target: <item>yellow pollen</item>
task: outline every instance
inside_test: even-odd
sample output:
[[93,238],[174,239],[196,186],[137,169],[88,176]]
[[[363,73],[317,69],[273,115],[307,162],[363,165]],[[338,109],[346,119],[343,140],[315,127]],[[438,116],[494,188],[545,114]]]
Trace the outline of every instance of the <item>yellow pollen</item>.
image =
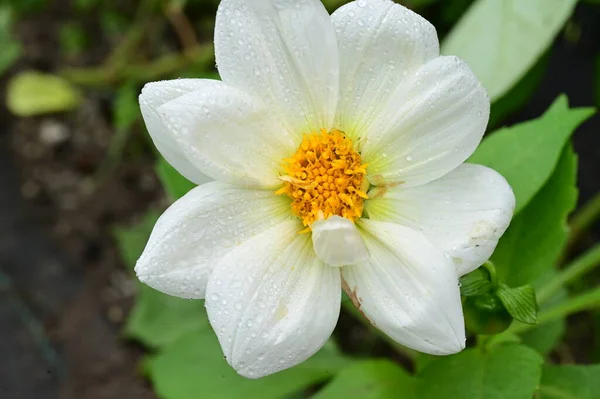
[[310,226],[314,221],[337,215],[354,221],[362,215],[363,207],[363,201],[368,198],[365,185],[365,177],[367,164],[362,164],[360,154],[354,150],[352,140],[346,137],[343,132],[333,129],[328,132],[323,128],[321,132],[304,135],[302,142],[294,155],[290,158],[284,158],[282,166],[284,174],[278,178],[284,182],[282,187],[275,194],[286,194],[293,200],[291,205],[293,213],[303,220],[303,224],[308,227],[303,232],[310,230]]

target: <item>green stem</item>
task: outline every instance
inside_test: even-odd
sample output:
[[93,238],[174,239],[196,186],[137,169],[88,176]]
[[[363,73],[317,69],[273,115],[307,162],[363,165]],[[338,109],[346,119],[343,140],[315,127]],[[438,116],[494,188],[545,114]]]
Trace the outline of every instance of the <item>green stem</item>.
[[417,352],[411,349],[405,347],[399,344],[390,337],[372,325],[366,318],[359,309],[356,308],[350,300],[347,300],[342,302],[345,311],[363,324],[364,324],[371,334],[373,334],[379,337],[387,342],[399,353],[409,359],[413,360],[417,357]]
[[581,209],[574,214],[569,223],[571,229],[567,243],[561,254],[561,256],[557,264],[562,264],[569,256],[573,248],[581,237],[583,233],[589,229],[592,225],[600,219],[600,193],[597,193],[592,199],[585,203]]
[[490,281],[494,289],[498,287],[498,279],[496,270],[495,266],[492,262],[488,260],[482,265],[488,272],[490,276]]
[[571,314],[600,307],[600,287],[595,289],[574,297],[557,305],[540,312],[538,317],[539,323],[538,325],[534,325],[518,324],[508,330],[509,332],[517,334],[525,332],[539,325],[565,317]]
[[537,291],[537,299],[539,304],[543,304],[545,302],[555,293],[561,288],[582,275],[590,271],[597,266],[600,266],[600,244],[594,247],[568,265],[562,270],[547,284]]
[[598,193],[589,201],[576,213],[572,219],[570,224],[572,229],[572,234],[579,234],[587,229],[593,225],[600,217],[600,193]]
[[61,76],[73,83],[81,86],[100,87],[114,85],[129,80],[140,82],[154,81],[174,73],[192,64],[206,65],[213,64],[214,60],[213,55],[213,48],[212,44],[206,44],[198,47],[185,54],[178,53],[168,54],[161,57],[148,63],[127,65],[123,65],[115,69],[105,66],[86,68],[69,68],[63,69],[60,73]]

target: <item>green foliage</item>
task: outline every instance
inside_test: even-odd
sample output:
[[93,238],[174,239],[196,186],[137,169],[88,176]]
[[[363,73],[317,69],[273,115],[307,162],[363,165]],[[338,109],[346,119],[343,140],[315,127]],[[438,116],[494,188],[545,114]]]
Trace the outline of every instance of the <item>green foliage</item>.
[[542,378],[537,398],[542,399],[596,399],[600,397],[600,365],[586,366],[578,366],[568,365],[562,366],[546,365],[543,369]]
[[476,296],[484,294],[492,290],[493,286],[489,280],[488,276],[486,276],[485,271],[479,268],[468,274],[460,277],[460,285],[461,295],[467,297],[472,296]]
[[561,251],[566,241],[568,233],[566,218],[575,206],[577,198],[576,179],[577,164],[575,155],[569,145],[563,152],[555,171],[541,191],[534,197],[526,208],[513,219],[509,228],[500,241],[492,258],[502,282],[514,287],[529,284],[539,278],[546,272],[551,270]]
[[138,102],[139,88],[134,84],[128,83],[123,85],[117,90],[113,106],[113,125],[119,130],[125,130],[130,128],[141,116]]
[[502,302],[504,306],[513,319],[526,324],[537,324],[537,305],[534,287],[528,285],[515,288],[511,288],[504,284],[501,284],[496,293],[498,297]]
[[494,169],[504,176],[513,188],[516,199],[515,215],[520,212],[543,186],[551,175],[559,159],[565,144],[577,126],[593,114],[594,110],[589,108],[569,109],[566,96],[560,96],[540,118],[508,128],[501,129],[483,141],[474,154],[469,158],[468,162],[484,165]]
[[403,399],[417,399],[416,392],[417,380],[398,365],[388,360],[382,359],[372,359],[370,360],[358,361],[341,370],[332,381],[316,394],[312,399],[336,399],[340,398],[349,399],[398,399],[400,392]]
[[[492,100],[496,100],[506,93],[522,78],[549,46],[558,32],[567,20],[576,4],[576,0],[506,0],[502,1],[492,0],[477,0],[450,33],[442,45],[442,53],[457,55],[467,62],[487,90]],[[522,29],[525,23],[528,29]]]
[[0,9],[0,49],[3,49],[0,53],[0,76],[9,68],[13,65],[13,64],[20,56],[22,52],[22,48],[20,44],[13,36],[11,31],[12,25],[12,13],[10,8],[3,5]]
[[85,31],[81,25],[76,22],[70,22],[72,23],[67,23],[61,26],[59,32],[59,40],[61,51],[70,57],[73,57],[82,54],[88,44],[88,38]]
[[114,233],[121,257],[126,265],[132,269],[144,249],[153,227],[158,219],[159,215],[157,212],[149,211],[143,218],[140,223],[131,227],[118,227],[114,229]]
[[478,349],[468,349],[456,355],[438,358],[429,363],[418,375],[421,382],[418,388],[419,398],[452,399],[531,399],[538,385],[541,375],[543,359],[537,352],[522,345],[500,345],[487,352],[483,352]]
[[467,297],[463,305],[465,323],[468,330],[476,334],[492,335],[501,333],[509,327],[513,320],[513,318],[495,292],[490,292],[474,297]]
[[171,199],[175,200],[180,198],[197,185],[188,180],[176,171],[164,158],[160,157],[155,166],[155,170],[166,192]]
[[18,116],[24,117],[56,112],[68,111],[78,106],[81,101],[81,96],[78,90],[72,86],[69,82],[55,75],[32,71],[19,73],[8,83],[7,94],[7,106],[10,111]]
[[160,353],[148,359],[145,363],[145,368],[152,380],[157,393],[162,399],[187,399],[199,397],[206,399],[214,399],[245,398],[250,399],[281,398],[300,391],[329,378],[349,364],[350,360],[339,354],[333,345],[328,345],[308,360],[295,367],[267,377],[256,380],[251,380],[240,376],[227,364],[213,331],[208,330],[192,334],[163,349]]
[[199,333],[205,330],[212,334],[203,301],[182,299],[161,293],[143,284],[139,284],[138,294],[133,308],[125,326],[125,335],[153,348],[158,348],[168,345],[189,334]]

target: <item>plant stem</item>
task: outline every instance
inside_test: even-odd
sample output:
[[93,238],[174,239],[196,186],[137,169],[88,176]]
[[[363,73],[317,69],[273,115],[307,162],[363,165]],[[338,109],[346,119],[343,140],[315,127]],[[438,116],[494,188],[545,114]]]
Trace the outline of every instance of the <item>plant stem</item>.
[[498,287],[498,279],[496,270],[495,266],[492,262],[488,260],[482,265],[488,272],[490,276],[490,281],[494,290]]
[[[600,307],[600,287],[599,287],[585,293],[574,297],[568,300],[550,308],[540,312],[538,317],[539,325],[562,318],[571,314],[594,308]],[[518,324],[513,327],[511,326],[508,331],[515,334],[527,331],[537,326],[537,325]]]
[[581,237],[583,233],[589,229],[592,225],[600,219],[600,193],[597,193],[592,199],[585,203],[581,209],[574,214],[569,223],[571,230],[566,244],[557,263],[559,265],[566,260]]
[[538,304],[542,304],[546,301],[556,292],[562,287],[566,285],[580,276],[590,271],[597,266],[600,266],[600,244],[594,247],[568,265],[562,270],[547,284],[537,291],[537,295]]
[[159,58],[148,63],[142,63],[130,65],[123,65],[114,70],[106,66],[87,68],[67,68],[62,70],[59,74],[66,79],[75,84],[84,86],[99,87],[114,85],[128,80],[138,82],[145,82],[157,80],[163,77],[174,73],[190,65],[195,64],[208,65],[214,63],[212,44],[206,44],[198,47],[185,54],[177,53],[167,54]]
[[354,306],[350,300],[342,301],[342,305],[346,312],[348,313],[363,324],[368,329],[370,333],[376,335],[384,340],[393,347],[396,351],[410,360],[414,360],[417,356],[417,352],[413,350],[403,346],[399,344],[390,337],[372,325],[361,312]]
[[572,229],[571,235],[575,237],[579,235],[593,225],[600,217],[600,193],[598,193],[589,201],[575,214],[571,221],[570,225]]

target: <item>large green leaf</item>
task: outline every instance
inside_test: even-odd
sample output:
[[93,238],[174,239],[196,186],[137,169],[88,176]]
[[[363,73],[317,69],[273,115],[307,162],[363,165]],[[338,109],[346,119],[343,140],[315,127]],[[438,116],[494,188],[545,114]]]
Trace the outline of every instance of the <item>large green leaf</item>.
[[593,114],[594,110],[590,108],[569,109],[566,96],[560,96],[551,106],[542,117],[508,128],[501,129],[485,139],[468,161],[472,163],[481,164],[494,169],[504,176],[513,188],[516,199],[516,205],[515,214],[519,213],[532,199],[537,192],[542,188],[554,170],[566,143],[576,127]]
[[568,365],[564,366],[546,365],[543,370],[542,379],[537,398],[542,399],[596,399],[600,398],[600,365],[586,366],[576,366]]
[[183,299],[166,295],[143,284],[138,284],[139,289],[134,306],[129,315],[125,328],[125,336],[135,339],[150,347],[156,348],[166,346],[191,333],[206,330],[211,331],[203,301]]
[[430,399],[531,399],[540,379],[543,359],[537,352],[523,345],[510,344],[497,346],[489,352],[484,352],[479,349],[468,349],[456,355],[436,359],[428,364],[418,375],[421,381],[419,385],[419,398]]
[[467,62],[487,90],[492,100],[499,98],[514,86],[527,72],[550,45],[556,35],[569,17],[577,1],[571,0],[477,0],[469,9],[449,34],[442,46],[442,52],[446,54],[457,55]]
[[492,257],[498,273],[502,281],[513,287],[524,285],[535,281],[551,269],[559,255],[567,239],[568,231],[566,220],[568,215],[575,206],[577,198],[576,179],[577,159],[570,146],[565,149],[551,178],[543,188],[520,214],[514,218],[509,228],[500,241]]
[[172,200],[176,200],[180,198],[193,188],[197,186],[185,178],[162,157],[157,160],[155,167],[156,173],[163,187]]
[[357,362],[345,368],[336,375],[334,379],[313,397],[313,399],[336,399],[340,398],[349,399],[393,399],[398,398],[400,392],[403,399],[416,399],[416,379],[409,375],[406,371],[396,364],[388,360],[380,359],[372,359],[363,361]]
[[212,399],[221,399],[240,398],[249,399],[282,398],[327,379],[349,364],[350,360],[337,353],[334,347],[328,345],[308,360],[295,367],[267,377],[255,380],[247,379],[238,375],[226,362],[215,335],[210,329],[203,332],[192,334],[163,349],[160,353],[148,359],[145,364],[158,396],[164,399],[189,399],[193,398]]

